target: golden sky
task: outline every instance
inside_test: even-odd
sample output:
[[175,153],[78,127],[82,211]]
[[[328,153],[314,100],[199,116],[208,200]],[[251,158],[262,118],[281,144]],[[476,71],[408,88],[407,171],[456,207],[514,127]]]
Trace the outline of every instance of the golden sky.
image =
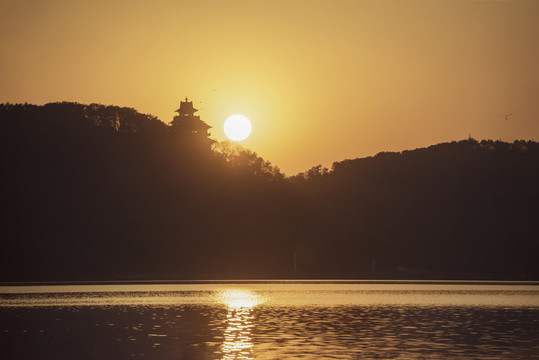
[[539,141],[539,1],[469,1],[253,0],[230,1],[216,0],[169,1],[113,0],[76,1],[72,0],[0,0],[0,102],[25,102],[40,104],[55,101],[93,102],[133,107],[141,112],[154,114],[165,122],[171,121],[180,100],[188,96],[200,111],[201,118],[213,127],[212,138],[224,140],[223,123],[228,115],[239,113],[249,117],[254,126],[251,136],[241,144],[259,154],[291,175],[320,163],[326,166],[343,159],[373,155],[381,151],[396,151],[467,138],[504,140],[527,139]]

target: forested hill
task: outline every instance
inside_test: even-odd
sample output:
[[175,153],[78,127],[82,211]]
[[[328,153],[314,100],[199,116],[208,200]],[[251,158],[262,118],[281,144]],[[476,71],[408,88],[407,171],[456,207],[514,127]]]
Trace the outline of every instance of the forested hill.
[[[313,277],[539,279],[539,158],[539,144],[531,141],[505,142],[466,140],[398,153],[381,153],[373,157],[336,162],[330,170],[319,167],[286,179],[277,168],[251,151],[226,143],[216,143],[212,151],[191,147],[177,138],[168,126],[153,116],[141,114],[134,109],[94,104],[54,103],[45,106],[0,104],[0,244],[0,281],[29,280],[74,280]],[[292,269],[295,252],[298,268]]]
[[[419,270],[447,272],[473,274],[478,277],[485,273],[504,274],[509,277],[523,274],[538,279],[539,273],[535,259],[539,252],[539,144],[531,141],[512,142],[467,140],[446,143],[400,153],[380,153],[373,157],[335,162],[331,172],[318,166],[294,178],[299,188],[318,208],[321,215],[316,224],[334,224],[314,231],[322,238],[333,238],[332,247],[336,258],[349,259],[349,270],[355,266],[353,258],[367,264],[369,258],[377,268],[387,270],[397,267],[410,273]],[[340,249],[350,249],[348,243],[354,243],[355,252],[349,253]]]

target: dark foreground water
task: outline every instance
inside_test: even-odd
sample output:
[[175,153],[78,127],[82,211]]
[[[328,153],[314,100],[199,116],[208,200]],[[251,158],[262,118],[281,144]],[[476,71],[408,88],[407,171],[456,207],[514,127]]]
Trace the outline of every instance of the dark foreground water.
[[410,359],[518,359],[539,358],[539,285],[434,284],[386,283],[269,283],[259,284],[240,284],[115,285],[0,287],[0,359],[172,359],[350,359],[395,358]]

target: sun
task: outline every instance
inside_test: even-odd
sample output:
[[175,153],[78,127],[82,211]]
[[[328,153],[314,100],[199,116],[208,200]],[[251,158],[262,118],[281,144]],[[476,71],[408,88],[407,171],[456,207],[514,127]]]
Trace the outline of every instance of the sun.
[[235,114],[228,117],[224,124],[224,130],[225,134],[230,140],[237,141],[242,141],[246,139],[250,135],[252,128],[251,124],[248,118],[244,116],[239,114]]

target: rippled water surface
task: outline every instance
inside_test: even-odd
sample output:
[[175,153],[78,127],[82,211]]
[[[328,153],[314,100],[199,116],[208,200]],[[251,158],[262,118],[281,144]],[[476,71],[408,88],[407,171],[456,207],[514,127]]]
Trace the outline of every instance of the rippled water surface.
[[268,282],[252,284],[244,283],[36,286],[0,286],[0,358],[13,359],[249,359],[331,358],[338,359],[381,358],[431,359],[442,358],[475,359],[516,359],[539,358],[539,284],[489,284],[367,283]]

